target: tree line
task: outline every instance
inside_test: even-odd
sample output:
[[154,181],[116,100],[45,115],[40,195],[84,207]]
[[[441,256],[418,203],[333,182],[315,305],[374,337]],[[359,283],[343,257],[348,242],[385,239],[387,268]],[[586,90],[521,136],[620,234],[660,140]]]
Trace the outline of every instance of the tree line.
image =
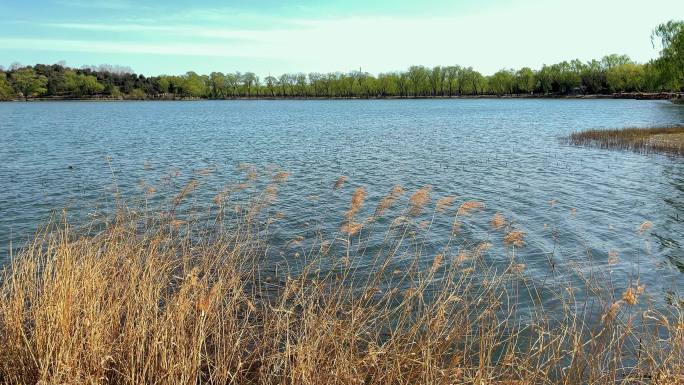
[[376,76],[360,70],[346,73],[289,73],[261,78],[252,72],[212,73],[207,76],[191,72],[176,76],[165,75],[150,77],[135,73],[127,67],[110,66],[69,68],[63,64],[24,66],[16,64],[5,70],[0,67],[0,99],[33,98],[39,97],[56,98],[116,98],[149,99],[203,98],[216,99],[239,98],[367,98],[448,97],[478,95],[558,95],[609,94],[631,92],[681,92],[684,87],[684,21],[671,21],[660,25],[653,31],[652,40],[662,46],[660,57],[645,63],[637,63],[625,55],[608,55],[599,60],[584,61],[573,60],[545,66],[536,70],[527,67],[519,69],[503,69],[487,77],[471,67],[454,66],[412,66],[404,71],[381,73]]

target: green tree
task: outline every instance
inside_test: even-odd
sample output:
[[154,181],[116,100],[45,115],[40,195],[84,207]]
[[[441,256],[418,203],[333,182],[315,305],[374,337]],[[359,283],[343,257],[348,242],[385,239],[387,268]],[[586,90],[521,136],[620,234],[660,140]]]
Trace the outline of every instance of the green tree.
[[611,92],[628,92],[641,91],[645,82],[644,75],[644,68],[642,65],[631,63],[627,63],[622,65],[614,66],[606,71],[606,79],[608,87]]
[[397,87],[399,91],[399,95],[400,97],[404,97],[408,96],[409,79],[409,75],[405,72],[400,72],[397,78]]
[[100,93],[105,90],[105,86],[98,82],[97,78],[91,75],[79,74],[71,70],[64,71],[64,84],[65,90],[75,97],[89,96]]
[[458,89],[458,83],[459,73],[461,70],[460,66],[447,66],[443,71],[445,75],[444,82],[448,91],[448,96],[453,96],[455,91]]
[[255,74],[251,72],[246,72],[242,77],[242,81],[244,88],[245,86],[246,91],[245,95],[248,97],[252,97],[251,96],[252,87],[256,84],[257,78]]
[[515,78],[514,71],[510,70],[502,69],[491,76],[488,83],[490,90],[494,93],[499,95],[506,94],[512,94],[515,82]]
[[27,101],[29,97],[34,97],[39,96],[47,92],[47,87],[48,80],[45,76],[37,75],[33,69],[29,67],[24,67],[26,68],[19,69],[13,72],[12,76],[12,80],[14,84],[14,88],[23,95],[23,96]]
[[169,76],[168,76],[163,75],[159,77],[158,84],[160,92],[164,94],[169,92],[170,90],[171,81]]
[[429,72],[428,78],[430,86],[431,96],[436,96],[441,93],[443,85],[444,79],[444,72],[440,66],[435,66]]
[[7,100],[11,99],[14,94],[14,92],[8,80],[7,81],[7,76],[4,72],[0,72],[0,100]]
[[203,77],[194,72],[190,71],[183,77],[182,92],[185,96],[194,97],[202,97],[208,95],[207,89],[207,85]]
[[605,80],[605,73],[601,62],[597,60],[591,60],[585,64],[581,72],[581,81],[584,87],[586,92],[593,94],[598,94],[602,92],[604,88]]
[[213,72],[209,76],[210,92],[211,98],[225,98],[227,93],[227,85],[226,78],[224,74],[220,72]]
[[459,94],[473,95],[477,95],[484,91],[486,84],[486,80],[479,71],[475,71],[472,67],[468,67],[463,69],[460,73],[459,80]]
[[271,96],[271,97],[275,97],[275,89],[278,83],[278,80],[274,77],[270,75],[265,78],[265,80],[266,86]]
[[612,55],[607,55],[602,58],[601,62],[604,69],[605,70],[618,66],[629,63],[634,63],[629,56],[625,55],[611,54]]
[[138,88],[134,88],[129,92],[128,97],[129,99],[138,100],[142,100],[146,99],[147,95],[146,94],[142,89]]
[[421,66],[411,66],[408,71],[408,77],[412,87],[413,91],[413,96],[415,97],[424,95],[423,91],[425,87],[425,83],[428,78],[428,71],[425,67]]
[[652,40],[659,39],[662,47],[660,59],[657,62],[659,66],[665,82],[677,88],[684,87],[684,21],[673,21],[658,25],[652,35]]
[[98,81],[96,77],[91,75],[82,75],[80,87],[83,94],[86,95],[94,95],[102,92],[105,87],[100,83]]
[[534,71],[529,67],[525,67],[518,70],[515,74],[515,87],[517,92],[526,94],[534,92],[536,82],[535,75]]

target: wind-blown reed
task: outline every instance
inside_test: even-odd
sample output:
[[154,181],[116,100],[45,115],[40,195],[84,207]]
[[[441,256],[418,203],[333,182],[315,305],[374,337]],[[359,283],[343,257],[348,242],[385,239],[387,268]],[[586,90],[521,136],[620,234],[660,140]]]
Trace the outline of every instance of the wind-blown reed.
[[[278,190],[273,186],[257,200],[240,203],[241,210],[231,210],[225,190],[216,202],[220,213],[213,222],[177,218],[169,214],[121,209],[107,223],[92,227],[89,231],[75,230],[66,221],[53,220],[3,269],[0,286],[0,383],[15,384],[467,384],[634,384],[638,383],[681,384],[684,367],[684,317],[680,304],[672,305],[667,312],[648,306],[648,291],[636,282],[619,299],[595,297],[589,302],[578,302],[573,293],[587,288],[556,287],[561,311],[549,314],[540,304],[524,310],[517,305],[526,294],[536,303],[538,292],[524,276],[525,265],[512,258],[506,271],[498,271],[483,258],[493,243],[466,244],[455,238],[438,254],[424,255],[420,239],[406,235],[418,228],[418,214],[429,209],[429,187],[413,193],[386,228],[385,242],[374,255],[362,254],[365,232],[378,231],[375,227],[359,229],[354,237],[340,234],[333,240],[313,244],[298,266],[276,271],[269,253],[268,222],[263,216]],[[353,194],[347,223],[361,211],[367,192],[359,187]],[[522,245],[523,232],[493,235],[492,241]],[[424,215],[447,215],[452,198],[439,202]],[[198,185],[193,183],[172,198],[174,210]],[[462,202],[458,207],[462,215],[485,207],[481,202]],[[396,186],[389,195],[396,206],[404,189]],[[496,229],[505,224],[500,213],[492,223]],[[285,183],[286,173],[272,178],[272,183]]]
[[682,156],[684,155],[684,127],[657,127],[653,128],[629,128],[604,130],[600,129],[594,129],[571,133],[564,141],[576,145],[593,146],[608,149],[622,149],[629,150],[641,153],[659,153]]

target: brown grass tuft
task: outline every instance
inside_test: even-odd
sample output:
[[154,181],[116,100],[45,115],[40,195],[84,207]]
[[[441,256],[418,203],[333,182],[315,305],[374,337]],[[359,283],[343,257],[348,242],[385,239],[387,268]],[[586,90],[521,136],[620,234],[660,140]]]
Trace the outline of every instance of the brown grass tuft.
[[432,186],[426,185],[416,191],[409,199],[410,206],[409,213],[414,216],[419,215],[423,210],[425,206],[429,203],[431,199],[430,195],[432,190]]
[[457,212],[457,216],[462,216],[469,215],[475,211],[482,209],[486,206],[483,202],[475,201],[467,201],[463,203],[462,203]]
[[358,187],[353,193],[349,210],[346,212],[345,216],[348,221],[352,221],[354,217],[362,207],[365,201],[367,194],[363,187]]
[[654,224],[650,221],[645,221],[638,227],[637,232],[639,233],[643,233],[651,229],[653,225]]
[[199,182],[194,179],[190,179],[192,180],[188,181],[179,194],[178,193],[174,199],[173,198],[173,203],[174,205],[178,205],[199,186]]
[[[265,228],[266,218],[247,215],[263,203],[248,201],[234,203],[240,208],[231,221],[193,220],[176,210],[176,217],[165,213],[120,211],[94,232],[78,232],[61,220],[51,223],[9,261],[0,274],[0,384],[302,384],[598,384],[679,384],[684,367],[684,316],[680,305],[654,308],[638,297],[645,291],[637,279],[617,302],[611,302],[615,292],[600,279],[577,287],[545,280],[542,292],[524,273],[525,265],[517,262],[504,272],[484,253],[493,246],[488,242],[457,244],[449,237],[440,253],[429,254],[423,241],[388,223],[384,242],[373,236],[381,220],[356,242],[323,241],[319,234],[284,238],[277,231],[272,239]],[[341,227],[349,235],[358,234],[364,224],[350,221]],[[352,206],[362,206],[366,191],[352,198]],[[620,319],[620,309],[630,304],[629,318]],[[590,298],[577,301],[578,291]],[[277,250],[288,254],[279,259]]]
[[448,196],[441,198],[437,201],[436,206],[436,211],[440,213],[442,213],[446,211],[449,207],[453,206],[454,201],[455,203],[456,197],[454,196]]
[[333,187],[333,190],[337,190],[343,187],[348,178],[347,176],[340,176],[336,181]]
[[506,224],[506,221],[504,217],[501,213],[497,212],[492,218],[490,224],[493,229],[499,229],[503,228]]
[[437,271],[442,265],[444,259],[444,255],[443,254],[440,254],[436,255],[431,266],[430,271],[433,273]]
[[287,181],[289,179],[290,173],[286,171],[280,171],[274,175],[272,179],[273,182],[276,183],[283,183]]
[[620,149],[629,150],[641,153],[660,153],[680,156],[684,155],[684,126],[676,127],[634,128],[612,129],[607,130],[601,129],[595,129],[572,133],[569,137],[563,139],[564,141],[571,144],[585,146],[592,146],[607,149]]
[[376,209],[375,214],[377,216],[383,215],[385,211],[393,206],[396,201],[400,197],[404,194],[404,190],[401,186],[397,185],[392,188],[389,194],[381,199]]
[[348,235],[354,235],[358,233],[363,227],[365,223],[361,223],[349,221],[345,223],[341,226],[340,231]]
[[512,245],[516,247],[523,247],[525,243],[524,240],[525,232],[518,230],[512,230],[504,236],[503,241],[504,245]]

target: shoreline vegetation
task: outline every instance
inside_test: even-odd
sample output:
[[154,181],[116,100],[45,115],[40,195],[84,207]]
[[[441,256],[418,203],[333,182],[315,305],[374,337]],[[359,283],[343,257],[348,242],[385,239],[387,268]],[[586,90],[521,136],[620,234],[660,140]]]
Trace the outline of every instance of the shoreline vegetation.
[[348,72],[318,73],[287,73],[277,76],[268,75],[262,78],[253,72],[215,72],[205,75],[190,71],[182,75],[147,76],[135,73],[128,67],[106,65],[69,68],[64,63],[27,66],[16,63],[6,70],[0,68],[0,100],[105,99],[153,100],[230,99],[307,99],[311,98],[344,99],[436,98],[459,97],[609,97],[682,100],[684,89],[684,21],[671,21],[660,25],[653,31],[652,40],[662,45],[661,56],[646,63],[637,63],[625,55],[613,54],[585,62],[578,59],[543,66],[537,70],[527,67],[516,69],[505,68],[487,77],[471,67],[454,65],[428,67],[417,65],[402,71],[387,72],[374,75],[360,69]]
[[668,92],[649,93],[641,92],[632,92],[628,93],[600,94],[500,94],[457,95],[415,96],[352,96],[348,97],[308,96],[267,96],[251,97],[241,96],[218,98],[210,98],[183,96],[168,94],[149,96],[141,98],[124,95],[117,97],[98,95],[76,97],[72,96],[60,96],[38,97],[27,99],[20,98],[0,100],[0,102],[19,102],[80,101],[106,102],[123,101],[191,101],[214,100],[234,101],[285,100],[409,100],[432,99],[436,100],[443,99],[585,99],[589,100],[598,99],[622,99],[645,100],[664,100],[679,104],[684,103],[684,93]]
[[[74,383],[139,384],[479,384],[681,384],[684,367],[684,303],[678,298],[659,307],[633,268],[619,290],[610,286],[616,277],[606,270],[619,261],[617,250],[593,261],[597,266],[556,265],[557,277],[578,278],[539,284],[528,278],[519,256],[524,253],[526,233],[515,227],[515,221],[498,212],[490,214],[482,201],[459,201],[455,196],[433,197],[430,185],[411,192],[397,185],[379,202],[367,202],[367,190],[340,176],[332,190],[349,204],[334,238],[318,235],[286,241],[290,248],[282,262],[269,259],[268,252],[273,246],[266,233],[282,216],[276,213],[278,188],[287,181],[289,173],[275,170],[259,177],[268,185],[257,190],[253,169],[237,187],[223,189],[212,202],[213,220],[183,216],[185,205],[200,186],[200,178],[189,181],[158,211],[119,203],[116,214],[79,230],[57,216],[4,267],[0,280],[0,383],[45,384]],[[431,221],[440,215],[454,221],[453,232],[440,252],[426,252]],[[471,225],[489,227],[491,234],[486,241],[472,242],[461,231]],[[506,249],[507,266],[493,265],[489,254],[494,242]],[[247,201],[230,195],[247,186],[254,186],[254,196]],[[373,232],[381,236],[382,245],[367,252]],[[647,221],[635,230],[635,236],[644,236],[652,225]]]
[[610,129],[608,130],[602,129],[594,129],[571,133],[568,137],[563,139],[564,142],[575,145],[596,147],[604,149],[617,149],[628,150],[640,153],[657,153],[671,155],[684,156],[684,126],[671,127],[635,128]]

